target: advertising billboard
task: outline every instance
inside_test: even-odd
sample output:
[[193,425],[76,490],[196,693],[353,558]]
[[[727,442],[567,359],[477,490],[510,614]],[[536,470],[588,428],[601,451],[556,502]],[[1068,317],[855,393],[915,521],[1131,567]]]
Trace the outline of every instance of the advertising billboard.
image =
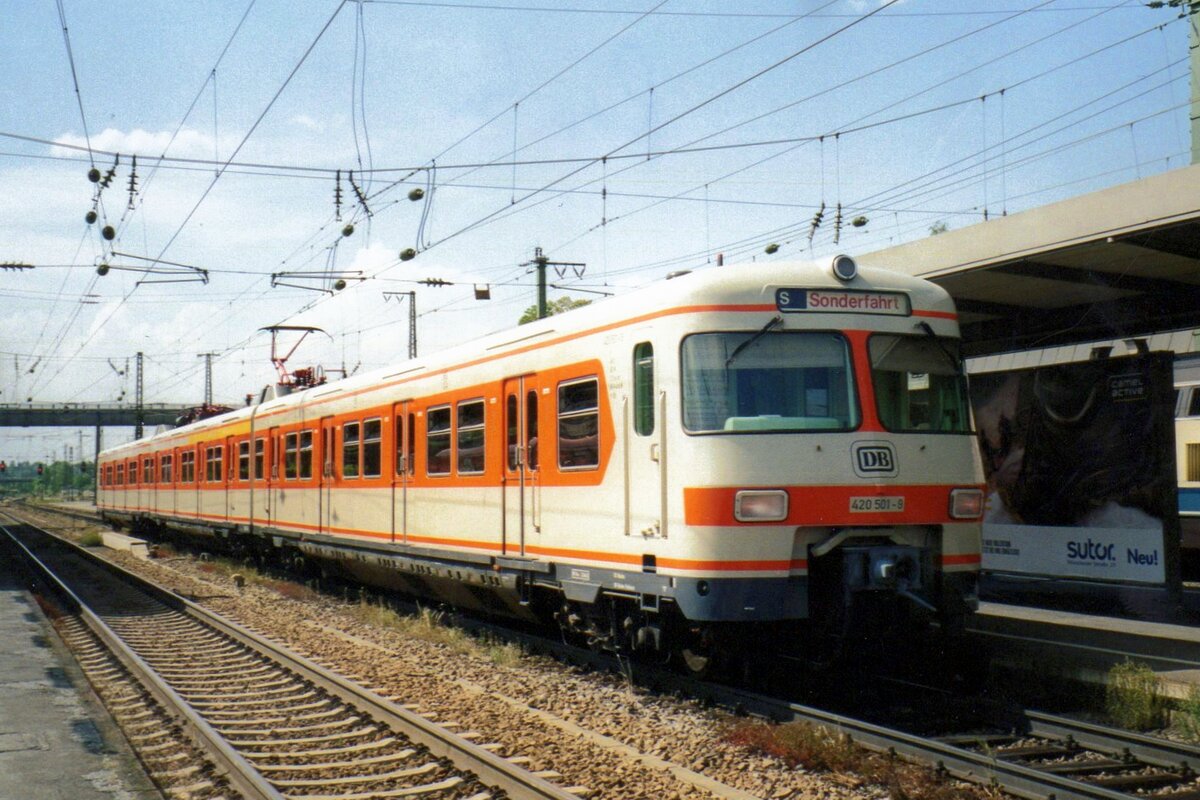
[[1179,585],[1179,528],[1175,489],[1174,442],[1173,357],[1171,353],[1150,353],[971,376],[971,393],[988,491],[983,530],[982,568],[988,572],[1175,587]]

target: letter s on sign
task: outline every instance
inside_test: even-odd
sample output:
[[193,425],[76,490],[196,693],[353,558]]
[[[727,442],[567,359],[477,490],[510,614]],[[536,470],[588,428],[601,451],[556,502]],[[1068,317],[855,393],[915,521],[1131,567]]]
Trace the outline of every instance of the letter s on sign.
[[778,298],[778,304],[785,306],[790,303],[790,298],[788,290],[780,290]]

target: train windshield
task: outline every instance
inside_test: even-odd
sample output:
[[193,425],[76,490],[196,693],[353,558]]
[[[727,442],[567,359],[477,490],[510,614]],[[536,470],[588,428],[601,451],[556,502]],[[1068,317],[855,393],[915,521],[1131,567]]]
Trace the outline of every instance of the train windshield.
[[876,334],[870,337],[869,344],[873,383],[880,420],[887,430],[895,432],[917,432],[967,433],[970,429],[966,382],[959,353],[958,340],[931,336],[909,336]]
[[732,432],[849,430],[858,427],[859,417],[848,343],[837,333],[776,331],[772,322],[758,332],[694,334],[685,338],[682,347],[683,415],[685,429],[693,433]]

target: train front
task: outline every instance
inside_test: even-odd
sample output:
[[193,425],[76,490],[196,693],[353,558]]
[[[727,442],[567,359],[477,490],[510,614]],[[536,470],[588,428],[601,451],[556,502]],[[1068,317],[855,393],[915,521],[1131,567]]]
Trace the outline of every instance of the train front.
[[983,480],[971,420],[955,310],[947,292],[928,282],[881,270],[861,270],[844,255],[822,268],[769,272],[755,285],[729,286],[731,303],[713,305],[713,314],[680,341],[679,384],[683,429],[674,457],[688,469],[676,471],[683,503],[683,532],[672,543],[679,554],[676,600],[692,627],[694,654],[718,649],[723,632],[755,621],[793,641],[815,660],[926,632],[957,633],[977,606]]

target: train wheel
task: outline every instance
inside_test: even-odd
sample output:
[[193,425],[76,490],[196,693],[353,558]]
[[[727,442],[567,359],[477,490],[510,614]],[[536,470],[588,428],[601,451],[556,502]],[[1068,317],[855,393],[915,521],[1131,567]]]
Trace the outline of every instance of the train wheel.
[[723,667],[723,660],[714,637],[709,628],[697,628],[681,633],[682,639],[674,650],[678,664],[685,674],[700,679],[711,679],[720,675]]

